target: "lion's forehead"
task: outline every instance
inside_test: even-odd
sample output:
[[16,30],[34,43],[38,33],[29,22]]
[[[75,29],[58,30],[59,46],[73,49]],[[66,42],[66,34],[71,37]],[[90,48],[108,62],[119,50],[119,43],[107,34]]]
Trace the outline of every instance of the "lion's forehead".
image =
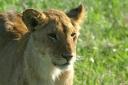
[[49,22],[48,26],[47,24],[48,28],[49,30],[50,28],[49,33],[51,31],[52,32],[56,32],[54,33],[58,32],[68,34],[69,33],[76,32],[76,28],[70,23],[65,23],[59,20],[58,21],[50,22],[52,23]]
[[55,30],[58,31],[58,30],[70,32],[77,30],[75,29],[76,27],[72,21],[63,11],[54,10],[50,10],[44,13],[47,15],[47,16],[49,20],[48,23],[49,23],[48,26],[52,25],[50,26],[52,27],[51,30],[52,28],[55,32]]
[[54,10],[50,10],[46,12],[46,14],[50,20],[55,20],[56,22],[60,22],[64,24],[67,24],[67,26],[69,22],[71,24],[72,21],[71,20],[63,11]]

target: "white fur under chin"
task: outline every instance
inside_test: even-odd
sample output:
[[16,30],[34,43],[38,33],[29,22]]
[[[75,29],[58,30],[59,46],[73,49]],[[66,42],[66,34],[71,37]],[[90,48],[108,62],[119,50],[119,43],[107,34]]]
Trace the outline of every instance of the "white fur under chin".
[[61,68],[55,66],[51,63],[51,59],[48,55],[42,56],[41,53],[38,52],[34,47],[32,42],[34,41],[30,40],[29,41],[28,45],[24,54],[25,62],[25,76],[29,83],[29,85],[54,85],[54,82],[59,76],[63,71],[72,69],[73,67],[73,62],[75,61],[75,57],[72,61],[70,65],[63,69],[59,69]]

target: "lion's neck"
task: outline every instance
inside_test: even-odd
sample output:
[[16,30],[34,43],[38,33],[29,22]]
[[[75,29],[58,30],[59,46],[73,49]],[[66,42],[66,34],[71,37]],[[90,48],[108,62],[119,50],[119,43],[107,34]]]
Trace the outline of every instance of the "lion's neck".
[[58,77],[61,72],[61,70],[53,66],[51,62],[49,57],[46,55],[41,55],[41,53],[40,53],[36,50],[34,46],[33,39],[30,38],[29,42],[28,40],[28,46],[27,44],[26,50],[24,54],[25,66],[25,76],[27,80],[30,85],[39,85],[37,84],[41,85],[39,84],[48,85],[54,85],[53,83],[57,77]]

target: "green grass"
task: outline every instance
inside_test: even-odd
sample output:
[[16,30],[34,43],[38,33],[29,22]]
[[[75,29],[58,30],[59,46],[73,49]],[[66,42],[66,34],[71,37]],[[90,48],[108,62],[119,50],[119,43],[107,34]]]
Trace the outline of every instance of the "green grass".
[[18,0],[1,0],[0,3],[0,11],[5,11],[11,9],[15,9],[20,12],[21,12],[26,8],[33,8],[41,10],[45,10],[51,8],[59,9],[63,10],[67,10],[74,7],[79,5],[81,3],[86,7],[87,17],[87,18],[83,24],[82,27],[77,50],[78,56],[77,63],[76,61],[75,67],[76,73],[74,81],[74,85],[128,85],[128,0],[26,0],[22,1]]

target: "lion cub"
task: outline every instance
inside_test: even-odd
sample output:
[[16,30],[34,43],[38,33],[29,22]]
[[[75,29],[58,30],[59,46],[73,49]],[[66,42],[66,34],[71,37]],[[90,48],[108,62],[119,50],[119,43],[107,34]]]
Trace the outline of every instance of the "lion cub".
[[74,71],[73,64],[76,58],[76,48],[77,40],[79,35],[79,31],[80,27],[79,26],[83,19],[84,13],[84,9],[82,5],[81,5],[76,8],[73,9],[66,13],[62,11],[54,10],[50,10],[41,12],[33,9],[28,9],[24,11],[25,12],[19,14],[14,12],[0,13],[0,85],[73,85],[73,81]]

